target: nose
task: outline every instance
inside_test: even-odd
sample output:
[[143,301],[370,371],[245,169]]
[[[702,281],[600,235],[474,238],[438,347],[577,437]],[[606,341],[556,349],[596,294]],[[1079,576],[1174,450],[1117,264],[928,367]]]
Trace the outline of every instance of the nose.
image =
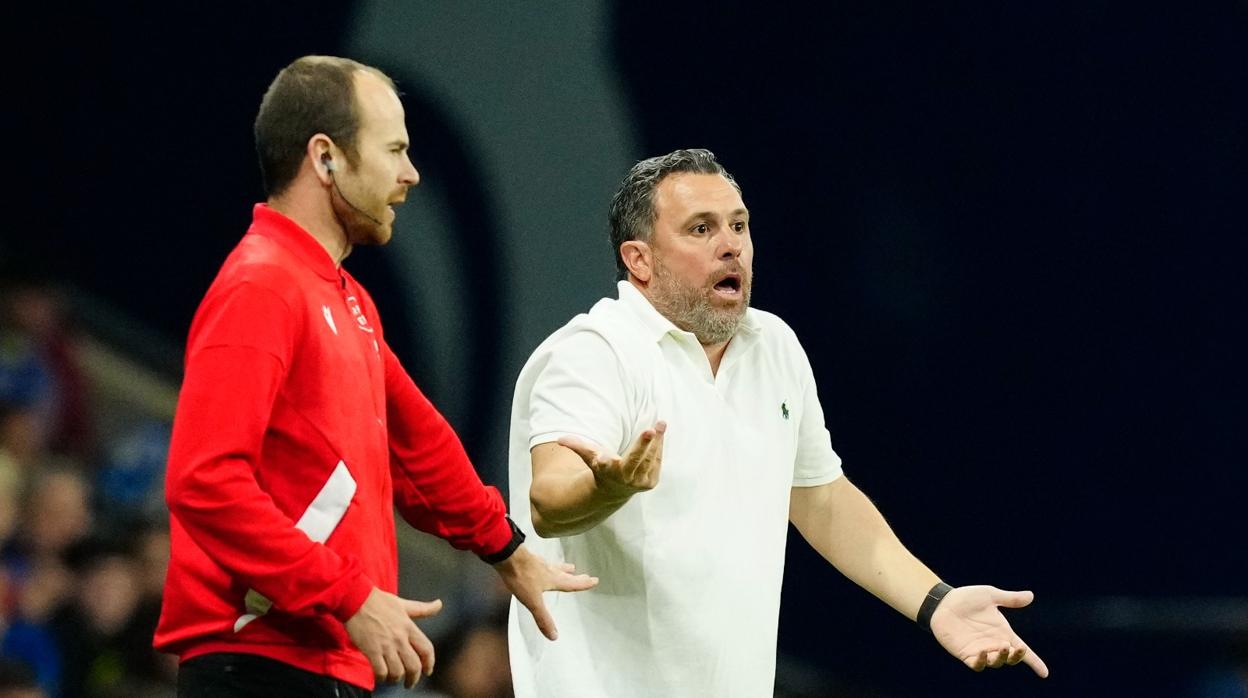
[[743,236],[732,230],[728,230],[721,237],[721,241],[719,253],[719,257],[726,260],[736,258],[740,256],[744,247]]
[[404,161],[405,167],[400,171],[399,182],[410,187],[415,186],[420,182],[420,175],[411,161],[409,157],[405,156]]

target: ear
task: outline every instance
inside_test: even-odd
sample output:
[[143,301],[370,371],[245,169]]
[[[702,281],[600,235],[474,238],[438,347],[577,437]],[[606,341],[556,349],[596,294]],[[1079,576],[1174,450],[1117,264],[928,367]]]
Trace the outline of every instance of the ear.
[[317,133],[310,138],[306,147],[306,157],[311,164],[312,168],[318,179],[325,186],[330,186],[332,182],[330,168],[332,163],[341,168],[341,152],[329,137],[322,133]]
[[624,264],[631,274],[643,283],[649,283],[653,275],[653,251],[647,242],[637,240],[632,240],[621,243],[619,253]]

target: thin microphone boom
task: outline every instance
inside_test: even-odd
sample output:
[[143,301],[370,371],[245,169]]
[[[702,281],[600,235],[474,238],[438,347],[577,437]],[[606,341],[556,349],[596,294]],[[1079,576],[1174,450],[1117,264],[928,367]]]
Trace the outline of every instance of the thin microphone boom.
[[346,204],[357,212],[365,217],[379,226],[385,225],[381,221],[375,218],[354,204],[345,197],[336,181],[333,168],[328,168],[328,173],[332,183],[339,196]]

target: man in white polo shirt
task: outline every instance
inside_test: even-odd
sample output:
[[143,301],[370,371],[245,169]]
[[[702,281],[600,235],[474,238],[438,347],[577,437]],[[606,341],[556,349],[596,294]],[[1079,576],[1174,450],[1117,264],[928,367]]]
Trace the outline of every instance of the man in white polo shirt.
[[949,587],[903,547],[872,503],[845,476],[830,441],[809,363],[793,331],[776,316],[749,307],[753,254],[748,213],[736,183],[707,150],[681,150],[634,165],[612,202],[609,221],[620,275],[618,299],[604,299],[543,341],[520,373],[513,406],[510,445],[511,510],[540,554],[597,574],[602,582],[592,592],[552,597],[548,604],[561,632],[559,642],[545,643],[530,613],[512,604],[509,647],[517,697],[770,696],[773,692],[777,627],[787,527],[791,520],[809,543],[850,579],[930,630],[945,649],[975,670],[1025,662],[1043,677],[1049,670],[1011,629],[997,606],[1022,607],[1031,602],[1032,592],[1007,592],[988,586]]

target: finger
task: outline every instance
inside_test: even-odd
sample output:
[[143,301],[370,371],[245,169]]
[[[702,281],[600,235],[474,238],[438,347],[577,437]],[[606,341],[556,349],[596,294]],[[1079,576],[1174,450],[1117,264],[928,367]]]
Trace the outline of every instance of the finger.
[[652,430],[648,429],[641,433],[636,441],[631,447],[621,463],[621,473],[625,482],[636,483],[639,479],[640,474],[646,469],[647,455],[655,434]]
[[624,481],[634,485],[641,483],[643,485],[644,474],[647,469],[647,460],[644,449],[632,458],[626,459],[622,465],[622,474]]
[[1004,666],[1009,654],[1009,648],[990,652],[988,658],[988,668],[997,669]]
[[1007,665],[1016,665],[1022,660],[1027,651],[1025,647],[1020,646],[1016,646],[1009,654],[1007,661]]
[[410,689],[418,682],[422,671],[422,663],[421,659],[412,646],[410,641],[399,646],[399,655],[403,665],[403,682],[405,687]]
[[365,654],[371,664],[374,676],[377,681],[385,681],[388,674],[388,670],[383,656],[377,653],[366,653]]
[[[575,565],[572,563],[565,562],[555,564],[556,569],[563,574],[557,575],[553,586],[547,588],[546,590],[571,591],[577,591],[587,589],[597,585],[600,580],[596,577],[585,574],[575,575]],[[563,581],[577,585],[577,588],[568,588],[559,584]],[[582,578],[589,583],[587,586],[579,586],[582,582]]]
[[648,469],[648,465],[652,457],[653,450],[656,443],[661,443],[661,436],[655,431],[650,429],[643,433],[646,438],[645,442],[641,446],[633,463],[634,464],[633,473],[634,476]]
[[993,588],[991,592],[991,599],[994,604],[1009,608],[1021,608],[1030,604],[1034,599],[1034,593],[1031,591],[1023,591],[1011,592]]
[[654,429],[644,429],[630,447],[628,452],[625,457],[625,460],[635,462],[640,460],[644,455],[657,433]]
[[661,420],[656,422],[655,429],[656,434],[655,445],[658,452],[661,453],[662,445],[667,427],[667,423]]
[[974,671],[979,672],[983,671],[987,663],[987,652],[982,650],[979,654],[967,660],[967,666]]
[[1022,658],[1022,662],[1031,667],[1036,674],[1043,679],[1049,677],[1049,669],[1043,660],[1033,651],[1026,647],[1026,651]]
[[[661,466],[664,437],[662,431],[656,430],[655,436],[647,445],[637,460],[633,475],[635,479],[651,487],[657,484],[658,473]],[[665,423],[659,422],[666,430]]]
[[[645,454],[645,458],[648,463],[656,464],[661,463],[663,449],[665,438],[665,425],[663,431],[657,431],[656,436],[650,443]],[[660,426],[665,423],[659,422]]]
[[385,654],[386,671],[385,682],[390,683],[394,683],[400,680],[404,674],[403,662],[399,655],[397,649],[393,649]]
[[443,605],[440,599],[436,599],[431,602],[426,602],[403,599],[404,608],[409,618],[420,618],[429,617],[435,615],[441,610]]
[[411,648],[419,658],[424,674],[427,676],[432,674],[436,660],[434,648],[430,640],[417,627],[413,625],[409,634],[408,640]]
[[522,600],[522,603],[530,610],[539,629],[545,637],[552,641],[557,640],[558,635],[556,625],[553,618],[549,613],[545,605],[541,594],[537,594],[531,602]]
[[567,592],[583,591],[592,588],[597,585],[599,581],[597,577],[592,577],[586,574],[574,575],[564,573],[557,576],[551,585],[545,590],[553,590]]

